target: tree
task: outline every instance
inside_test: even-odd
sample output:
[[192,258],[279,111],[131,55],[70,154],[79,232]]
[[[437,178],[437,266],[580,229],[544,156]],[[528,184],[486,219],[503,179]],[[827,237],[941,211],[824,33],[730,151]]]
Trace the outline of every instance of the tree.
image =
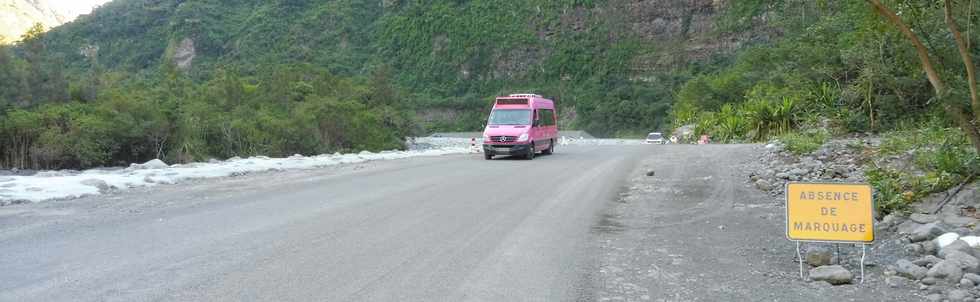
[[872,6],[876,13],[894,25],[913,45],[923,68],[938,100],[942,103],[944,110],[954,119],[973,144],[978,153],[980,153],[980,125],[978,125],[978,115],[980,115],[980,101],[977,94],[975,71],[969,48],[960,31],[952,11],[953,5],[951,0],[944,0],[943,7],[944,17],[965,67],[967,78],[967,85],[970,90],[970,109],[966,108],[950,96],[951,91],[941,77],[940,73],[932,63],[930,51],[919,38],[917,34],[892,10],[877,0],[865,0]]

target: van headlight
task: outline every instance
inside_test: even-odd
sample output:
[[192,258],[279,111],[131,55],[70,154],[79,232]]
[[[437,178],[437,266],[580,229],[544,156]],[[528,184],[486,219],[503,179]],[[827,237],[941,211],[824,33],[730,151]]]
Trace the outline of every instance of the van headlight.
[[518,141],[527,141],[529,139],[529,135],[528,133],[524,133],[519,136]]

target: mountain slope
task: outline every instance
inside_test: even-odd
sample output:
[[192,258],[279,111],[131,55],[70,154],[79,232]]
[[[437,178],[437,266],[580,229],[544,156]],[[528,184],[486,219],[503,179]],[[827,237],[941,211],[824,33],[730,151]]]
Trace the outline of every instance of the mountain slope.
[[[230,68],[247,75],[254,75],[267,66],[283,64],[309,64],[326,68],[337,75],[362,76],[379,69],[389,70],[393,79],[400,85],[435,99],[451,99],[453,110],[483,108],[486,96],[515,91],[533,91],[558,98],[567,116],[566,120],[605,136],[617,131],[615,123],[630,125],[640,132],[663,125],[671,102],[670,87],[685,79],[674,72],[691,64],[734,52],[753,31],[734,34],[719,32],[718,21],[728,1],[712,0],[505,1],[476,0],[448,2],[343,0],[323,1],[282,0],[278,1],[236,0],[232,1],[118,0],[51,32],[45,39],[51,50],[64,56],[71,71],[84,71],[92,66],[79,49],[98,49],[97,63],[108,69],[138,72],[158,70],[161,63],[174,64],[197,79],[209,79],[216,70]],[[606,112],[592,101],[603,98],[634,102],[628,106],[641,105],[642,110],[631,112]],[[619,116],[607,121],[595,121],[591,114]],[[435,117],[436,122],[449,120],[449,116]],[[454,125],[468,129],[478,124]]]
[[51,28],[67,22],[70,18],[57,11],[47,0],[0,0],[0,35],[4,36],[4,41],[9,43],[20,39],[20,36],[36,23],[41,23],[47,28]]

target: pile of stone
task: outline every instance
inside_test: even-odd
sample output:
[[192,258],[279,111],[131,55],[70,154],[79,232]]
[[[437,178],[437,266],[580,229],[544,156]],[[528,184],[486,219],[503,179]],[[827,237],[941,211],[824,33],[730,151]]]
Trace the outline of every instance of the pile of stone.
[[917,214],[905,218],[892,215],[887,216],[879,223],[878,228],[887,231],[893,231],[900,235],[899,240],[905,244],[904,249],[905,255],[886,268],[885,273],[885,282],[891,287],[908,287],[923,291],[928,301],[974,301],[980,294],[980,233],[973,229],[977,223],[977,219],[964,216]]
[[860,164],[863,150],[867,147],[877,143],[869,139],[842,139],[830,141],[814,152],[802,156],[798,156],[786,150],[785,146],[776,140],[765,146],[765,151],[759,159],[764,168],[750,174],[750,179],[756,188],[775,196],[783,193],[785,183],[794,181],[849,182],[865,182],[865,176]]
[[826,282],[834,285],[851,284],[855,276],[849,270],[838,264],[834,264],[834,254],[828,246],[823,244],[816,244],[807,248],[805,256],[805,262],[810,265],[809,276],[810,280],[817,282]]

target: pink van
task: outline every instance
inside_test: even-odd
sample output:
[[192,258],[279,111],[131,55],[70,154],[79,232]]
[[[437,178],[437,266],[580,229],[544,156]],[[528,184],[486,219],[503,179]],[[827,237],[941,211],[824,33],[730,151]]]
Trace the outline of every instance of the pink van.
[[546,155],[552,154],[558,137],[557,116],[553,101],[534,94],[513,94],[508,96],[498,97],[496,99],[483,135],[483,144],[485,157],[488,161],[497,155],[518,155],[523,156],[527,159],[533,159],[535,155],[539,151]]

